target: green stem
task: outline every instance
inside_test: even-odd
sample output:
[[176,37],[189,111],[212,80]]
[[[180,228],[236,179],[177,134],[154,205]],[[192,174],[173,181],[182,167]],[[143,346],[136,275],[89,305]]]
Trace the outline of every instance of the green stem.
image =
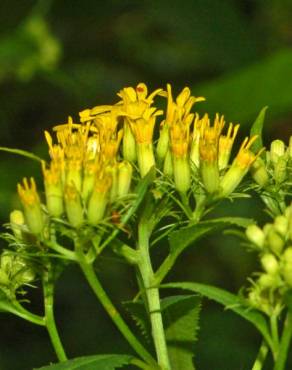
[[127,341],[140,357],[155,368],[157,365],[155,361],[148,351],[144,348],[131,331],[118,312],[106,293],[96,275],[92,264],[88,263],[85,258],[80,246],[76,242],[76,253],[78,257],[80,267],[83,272],[86,279],[93,291],[112,320]]
[[256,359],[252,368],[252,370],[262,370],[263,366],[269,350],[269,348],[266,342],[263,339],[263,341],[258,352]]
[[51,341],[59,361],[62,362],[68,360],[66,355],[58,333],[54,316],[54,309],[53,311],[54,303],[54,284],[50,276],[50,272],[44,273],[43,282],[44,299],[45,315],[45,324],[47,328]]
[[13,308],[8,311],[19,317],[37,325],[44,326],[45,326],[45,321],[44,317],[34,314],[24,308],[17,300],[13,301]]
[[273,349],[274,347],[273,354],[275,358],[277,355],[279,344],[279,340],[278,323],[278,315],[272,314],[270,318],[271,335],[274,344]]
[[286,362],[289,349],[291,341],[292,333],[292,312],[289,311],[286,318],[281,339],[278,352],[275,363],[274,370],[285,370],[286,366]]
[[167,370],[171,369],[169,360],[161,312],[159,290],[154,285],[154,275],[149,254],[149,238],[147,224],[141,222],[139,226],[139,236],[138,249],[140,253],[140,260],[138,264],[146,293],[150,318],[152,329],[152,334],[157,355],[158,363],[163,370]]

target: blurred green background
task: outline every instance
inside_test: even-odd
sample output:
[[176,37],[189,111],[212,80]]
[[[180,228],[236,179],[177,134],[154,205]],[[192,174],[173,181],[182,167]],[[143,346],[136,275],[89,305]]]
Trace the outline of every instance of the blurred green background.
[[[39,154],[44,153],[43,130],[55,124],[65,122],[69,114],[75,117],[80,110],[94,105],[115,102],[115,94],[120,88],[144,81],[153,89],[171,82],[176,93],[186,85],[191,87],[194,95],[207,97],[207,103],[200,103],[200,112],[224,113],[227,121],[240,122],[246,132],[261,108],[268,104],[265,138],[267,145],[272,138],[281,138],[287,141],[292,132],[292,0],[190,0],[179,1],[153,0],[110,0],[106,1],[88,0],[78,1],[60,0],[34,1],[0,0],[0,145],[32,150]],[[116,331],[95,300],[77,268],[72,267],[65,272],[57,288],[57,320],[60,326],[64,343],[70,357],[86,354],[131,351]],[[201,321],[201,330],[197,346],[196,362],[198,370],[249,370],[258,348],[260,339],[251,326],[218,306],[205,301]],[[168,280],[193,280],[216,284],[237,292],[250,272],[257,268],[253,256],[245,251],[234,238],[217,235],[186,251]],[[56,360],[45,331],[4,313],[0,315],[0,370],[28,370]],[[38,165],[26,159],[0,153],[0,218],[3,224],[7,220],[9,213],[17,204],[15,185],[22,177],[39,173]],[[134,275],[127,266],[104,259],[98,262],[97,268],[105,285],[113,295],[116,303],[133,297],[136,287]],[[240,201],[240,205],[231,208],[226,204],[225,211],[244,216],[261,217],[262,205],[255,207],[254,202]],[[31,294],[33,311],[42,312],[36,289]]]

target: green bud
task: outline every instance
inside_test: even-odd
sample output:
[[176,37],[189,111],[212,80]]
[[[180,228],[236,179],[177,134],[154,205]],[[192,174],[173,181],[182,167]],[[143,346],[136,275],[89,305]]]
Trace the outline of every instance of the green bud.
[[30,232],[33,234],[39,234],[43,231],[44,225],[44,216],[41,207],[40,199],[37,191],[35,182],[33,178],[30,179],[30,183],[25,177],[22,184],[18,184],[18,191],[24,210],[25,220]]
[[163,172],[166,176],[170,176],[170,178],[173,174],[173,170],[172,157],[170,150],[168,150],[166,154],[166,156],[164,162]]
[[279,158],[284,156],[285,152],[285,143],[281,140],[273,140],[270,147],[270,159],[275,167],[278,162]]
[[17,239],[22,239],[22,230],[25,224],[24,216],[22,211],[18,210],[15,210],[10,213],[10,225],[14,235]]
[[162,121],[161,126],[160,133],[157,145],[157,150],[156,148],[157,154],[158,162],[161,163],[164,161],[166,156],[169,149],[169,126],[163,122]]
[[276,232],[275,228],[271,228],[268,233],[267,236],[268,243],[271,251],[275,253],[277,255],[281,253],[283,249],[285,242],[281,236]]
[[70,224],[74,227],[78,228],[79,227],[83,224],[84,219],[83,214],[83,209],[81,201],[81,198],[79,193],[74,185],[66,185],[64,189],[64,196],[66,213]]
[[105,178],[110,178],[110,187],[109,198],[111,202],[113,202],[117,199],[118,195],[118,167],[117,163],[114,164],[107,167],[105,172],[106,174]]
[[285,238],[288,230],[288,220],[285,216],[281,215],[276,217],[274,222],[274,226],[277,232],[284,238]]
[[130,126],[128,122],[126,121],[125,121],[124,125],[123,142],[122,146],[123,145],[122,149],[123,153],[123,158],[131,162],[135,162],[137,158],[135,138],[133,134]]
[[281,156],[283,157],[279,157],[277,162],[274,166],[274,172],[273,176],[275,180],[277,183],[281,183],[286,179],[287,173],[287,160],[286,156]]
[[252,165],[250,169],[251,175],[256,183],[262,187],[263,187],[268,184],[269,180],[269,176],[264,162],[259,156]]
[[292,246],[288,246],[285,250],[283,254],[283,258],[285,262],[286,263],[291,265],[292,267]]
[[130,189],[132,178],[133,169],[130,163],[126,161],[124,161],[118,164],[118,189],[117,194],[118,192],[118,197],[122,197],[128,194]]
[[280,281],[281,281],[277,275],[275,275],[264,273],[259,277],[258,282],[259,286],[263,289],[271,288],[275,288],[279,285]]
[[265,240],[265,236],[264,233],[261,228],[260,228],[256,225],[249,225],[246,230],[246,235],[248,239],[258,247],[261,248],[263,248]]
[[219,173],[218,163],[215,161],[210,162],[201,160],[200,165],[200,171],[201,173],[202,181],[206,190],[209,194],[213,194],[217,192],[218,191],[220,182]]
[[289,139],[288,154],[290,159],[292,159],[292,137],[291,135]]
[[141,178],[145,177],[152,167],[155,166],[155,161],[152,143],[139,143],[138,141],[137,146],[137,152],[138,164],[140,172]]
[[247,173],[248,172],[248,168],[243,168],[239,166],[238,166],[233,162],[231,166],[224,175],[220,183],[221,192],[221,196],[224,197],[229,196],[237,187],[241,182],[244,177]]
[[263,255],[261,259],[261,263],[264,269],[267,273],[272,275],[277,273],[279,269],[279,264],[276,258],[273,254],[269,253],[264,255]]
[[191,183],[190,163],[188,159],[183,157],[174,157],[173,160],[173,170],[175,186],[178,192],[185,193],[189,190]]
[[81,173],[82,168],[81,161],[76,159],[77,160],[73,159],[72,160],[68,160],[66,163],[67,166],[66,171],[66,185],[73,186],[74,186],[78,193],[81,193],[82,187],[82,171]]
[[87,214],[87,218],[90,225],[96,225],[103,219],[108,202],[110,195],[110,190],[112,182],[112,178],[110,176],[106,176],[103,178],[97,180],[90,198],[88,203]]

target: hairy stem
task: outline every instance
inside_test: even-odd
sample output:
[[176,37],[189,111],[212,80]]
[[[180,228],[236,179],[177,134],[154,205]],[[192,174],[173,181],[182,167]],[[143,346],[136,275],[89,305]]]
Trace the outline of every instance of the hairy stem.
[[139,234],[138,249],[140,253],[140,260],[138,265],[142,278],[146,294],[152,329],[152,335],[159,365],[160,365],[163,370],[167,370],[171,369],[168,354],[162,318],[161,312],[159,292],[158,288],[154,286],[154,275],[149,254],[149,238],[147,224],[141,222],[139,226]]

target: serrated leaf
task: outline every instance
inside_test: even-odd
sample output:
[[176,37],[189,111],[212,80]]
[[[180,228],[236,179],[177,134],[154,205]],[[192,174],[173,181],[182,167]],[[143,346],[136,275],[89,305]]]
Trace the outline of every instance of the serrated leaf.
[[268,106],[264,106],[258,115],[251,128],[250,132],[250,136],[258,135],[258,139],[253,143],[252,147],[251,147],[254,152],[258,152],[262,147],[263,149],[263,143],[262,134],[265,117]]
[[17,149],[16,148],[0,147],[0,151],[4,151],[10,153],[18,155],[31,159],[35,161],[42,162],[42,158],[41,158],[34,154],[28,151]]
[[165,332],[170,360],[172,368],[175,369],[194,370],[195,368],[193,363],[194,351],[194,345],[197,339],[197,335],[201,302],[200,297],[192,295],[174,296],[164,298],[161,302]]
[[142,334],[146,339],[149,343],[151,340],[151,327],[147,314],[145,307],[142,301],[135,301],[137,302],[130,301],[126,301],[128,302],[123,302],[123,304],[128,312],[130,313],[134,321],[140,330]]
[[169,234],[170,253],[178,256],[185,249],[199,239],[211,233],[228,227],[234,225],[245,228],[254,221],[250,219],[237,217],[224,217],[208,221],[204,221],[191,226],[183,227]]
[[70,360],[63,362],[42,367],[34,370],[112,370],[120,368],[126,365],[130,364],[133,357],[128,355],[106,354],[107,355],[102,355],[86,356],[80,357]]
[[238,296],[231,293],[220,288],[204,284],[197,283],[183,282],[177,283],[170,283],[162,285],[161,287],[166,288],[179,288],[184,290],[188,290],[199,294],[217,302],[218,303],[231,310],[240,316],[254,325],[257,329],[263,336],[272,349],[273,345],[270,336],[268,323],[264,315],[259,312],[254,310],[247,306],[244,300]]
[[[198,323],[201,299],[197,296],[191,295],[180,295],[165,298],[161,300],[161,309],[165,331],[169,354],[172,367],[174,369],[194,370],[193,360],[194,352],[194,344],[197,338]],[[142,301],[136,302],[125,302],[124,304],[141,330],[144,336],[149,339],[151,338],[151,326],[149,317]]]

